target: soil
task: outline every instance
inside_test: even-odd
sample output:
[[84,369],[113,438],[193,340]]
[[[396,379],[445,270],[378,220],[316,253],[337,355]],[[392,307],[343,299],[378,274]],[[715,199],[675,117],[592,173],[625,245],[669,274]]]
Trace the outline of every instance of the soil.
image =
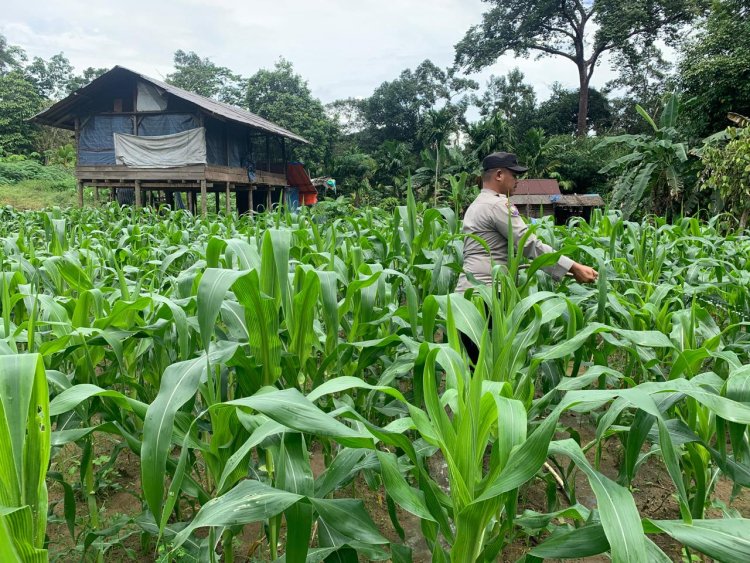
[[[109,528],[124,519],[136,519],[144,509],[140,500],[140,459],[128,449],[123,449],[97,494],[101,528]],[[361,499],[373,520],[384,536],[393,542],[404,543],[411,548],[414,563],[431,562],[431,555],[422,535],[418,518],[398,508],[398,518],[406,536],[402,542],[389,517],[383,489],[371,490],[361,476],[334,496]],[[652,457],[640,467],[633,485],[633,493],[641,516],[656,519],[680,519],[672,483],[660,458]],[[84,539],[72,540],[63,516],[63,487],[57,483],[49,482],[49,496],[52,513],[48,527],[50,561],[77,562],[82,560],[80,546]],[[104,539],[115,544],[106,551],[105,561],[155,561],[153,542],[142,545],[140,529],[135,523],[128,523],[116,535]],[[260,524],[245,527],[236,544],[235,561],[242,562],[271,560]],[[540,512],[547,512],[546,482],[538,477],[520,490],[518,513],[528,509]],[[725,479],[720,479],[712,497],[735,509],[744,517],[750,517],[750,495],[745,491],[731,501],[732,483]],[[76,445],[68,444],[55,456],[52,470],[62,472],[71,485],[77,476],[80,451]],[[616,480],[622,451],[620,442],[613,438],[603,443],[599,469],[606,476]],[[568,413],[561,420],[563,426],[575,429],[584,445],[595,437],[595,426],[588,415]],[[522,535],[502,551],[499,561],[515,561],[544,539]],[[665,534],[648,536],[674,561],[683,561],[682,546]],[[596,499],[584,475],[576,472],[576,500],[589,508],[596,507]],[[430,474],[447,491],[448,483],[445,467],[439,452],[430,459]],[[85,530],[89,520],[86,501],[76,494],[76,536]],[[117,439],[99,434],[95,448],[96,455],[108,457]],[[317,476],[325,469],[319,446],[314,446],[311,455],[312,472]],[[580,560],[594,563],[610,561],[605,555]],[[719,509],[711,508],[707,517],[722,517]],[[594,464],[595,449],[587,451],[587,458]],[[561,508],[567,503],[559,493]],[[282,528],[281,533],[282,546],[286,531]],[[559,434],[557,438],[568,438],[566,434]]]

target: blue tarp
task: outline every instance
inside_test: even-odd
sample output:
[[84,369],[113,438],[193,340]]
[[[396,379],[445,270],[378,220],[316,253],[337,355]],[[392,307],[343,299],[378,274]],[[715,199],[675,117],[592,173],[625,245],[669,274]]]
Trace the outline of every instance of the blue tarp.
[[175,134],[196,128],[200,125],[191,114],[157,114],[155,115],[147,115],[140,118],[138,133],[139,136],[157,136]]
[[97,115],[85,120],[82,124],[79,140],[79,165],[115,165],[114,140],[113,133],[133,134],[133,120],[131,116],[109,115]]

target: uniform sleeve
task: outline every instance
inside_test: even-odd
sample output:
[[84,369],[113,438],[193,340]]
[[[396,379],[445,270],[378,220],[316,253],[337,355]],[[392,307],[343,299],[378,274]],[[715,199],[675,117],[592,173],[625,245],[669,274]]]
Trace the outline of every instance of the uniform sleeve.
[[[508,207],[504,203],[494,206],[494,220],[495,226],[499,233],[506,238],[512,237],[508,242],[515,247],[529,228],[521,217],[514,205]],[[540,241],[535,235],[531,234],[525,242],[522,254],[532,260],[544,254],[556,252],[556,250]],[[562,255],[556,264],[542,269],[556,280],[561,280],[573,265],[574,261]]]

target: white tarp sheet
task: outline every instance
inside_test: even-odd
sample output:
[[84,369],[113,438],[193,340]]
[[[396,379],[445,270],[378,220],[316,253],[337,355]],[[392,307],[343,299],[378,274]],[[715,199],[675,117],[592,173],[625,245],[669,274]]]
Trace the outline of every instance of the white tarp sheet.
[[137,86],[137,92],[136,111],[142,111],[146,112],[151,111],[165,111],[167,108],[167,99],[163,92],[155,86],[151,84],[142,81],[138,81]]
[[200,127],[175,134],[158,136],[138,136],[115,133],[114,138],[115,159],[117,164],[134,167],[147,168],[168,168],[196,164],[206,164],[206,151],[205,128]]

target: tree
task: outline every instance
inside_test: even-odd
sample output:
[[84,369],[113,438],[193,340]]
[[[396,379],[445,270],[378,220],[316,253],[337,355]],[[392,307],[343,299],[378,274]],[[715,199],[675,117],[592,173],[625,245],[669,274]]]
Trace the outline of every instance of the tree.
[[23,49],[17,46],[8,44],[5,36],[0,33],[0,75],[16,70],[20,70],[24,61],[26,60],[26,55]]
[[395,191],[397,180],[409,173],[415,169],[411,149],[409,145],[405,143],[393,140],[386,140],[379,148],[374,156],[377,163],[376,179],[381,183],[394,185],[394,196],[398,198],[399,194]]
[[445,106],[453,106],[452,112],[459,116],[459,121],[463,120],[463,115],[469,101],[464,95],[467,91],[478,88],[474,81],[457,77],[452,71],[440,69],[429,60],[425,60],[413,71],[407,68],[393,81],[386,81],[376,88],[371,97],[362,101],[362,114],[373,139],[380,143],[388,139],[410,143],[419,150],[419,134],[422,117],[430,110],[437,110]]
[[174,54],[174,59],[175,72],[167,75],[166,81],[170,84],[206,97],[232,104],[237,105],[242,101],[243,84],[241,78],[226,67],[218,66],[207,58],[202,58],[193,51],[187,52],[178,49]]
[[64,97],[69,91],[69,86],[74,77],[73,68],[69,61],[62,52],[53,56],[47,61],[39,57],[35,57],[32,62],[25,68],[25,72],[30,82],[34,84],[40,96],[52,100],[58,100]]
[[524,74],[516,67],[505,76],[491,76],[481,98],[475,98],[475,102],[482,116],[486,116],[500,113],[506,120],[515,121],[533,113],[536,105],[536,95],[532,85],[524,83]]
[[[609,97],[612,111],[612,125],[614,130],[629,133],[647,133],[651,129],[635,110],[635,106],[640,105],[649,113],[657,113],[662,106],[664,97],[675,87],[670,71],[673,65],[662,57],[660,50],[654,46],[643,48],[644,56],[634,60],[620,52],[613,61],[619,69],[619,77],[606,83],[603,93]],[[620,94],[616,97],[610,96],[615,92]]]
[[359,200],[359,193],[361,189],[366,189],[370,187],[370,182],[377,169],[377,164],[373,158],[369,155],[364,153],[350,153],[336,160],[334,171],[339,183],[343,188],[342,192],[347,193],[355,193],[355,198]]
[[615,0],[485,0],[492,6],[483,16],[482,24],[469,29],[465,36],[456,46],[456,64],[477,71],[492,64],[505,52],[512,52],[519,56],[528,56],[532,51],[541,56],[559,56],[572,61],[578,69],[579,87],[577,134],[581,137],[588,132],[586,119],[589,107],[589,85],[594,71],[604,52],[625,53],[632,59],[645,56],[644,47],[650,47],[658,37],[674,41],[680,28],[698,15],[705,0],[654,0],[631,2]]
[[481,160],[485,155],[501,150],[515,152],[515,148],[517,136],[515,130],[504,116],[499,113],[497,113],[470,125],[467,129],[468,141],[467,145],[470,151],[477,160]]
[[295,147],[295,157],[305,162],[314,174],[321,171],[325,162],[331,162],[333,145],[338,133],[336,125],[327,115],[324,106],[317,98],[313,97],[307,83],[300,75],[295,73],[291,62],[282,58],[277,61],[273,70],[261,69],[247,80],[244,104],[248,110],[310,140],[311,145],[303,145]]
[[734,114],[731,116],[738,127],[728,127],[725,135],[727,142],[722,145],[711,143],[700,151],[701,158],[705,167],[700,179],[701,183],[701,189],[708,189],[716,191],[720,197],[723,209],[739,217],[739,223],[740,229],[744,230],[750,213],[750,119]]
[[35,88],[33,84],[28,81],[20,71],[13,71],[0,77],[0,152],[9,153],[21,153],[33,150],[37,131],[36,126],[26,121],[44,108],[44,101]]
[[679,65],[678,80],[687,100],[693,98],[690,115],[693,133],[701,137],[725,128],[727,124],[726,116],[729,111],[750,116],[750,7],[747,0],[721,0],[715,1],[702,32],[694,42],[689,44]]
[[459,110],[456,106],[448,105],[438,110],[429,109],[424,116],[420,125],[418,136],[423,146],[428,147],[435,152],[434,203],[437,206],[439,192],[440,170],[440,158],[441,152],[448,143],[450,136],[456,132],[459,114]]
[[[575,90],[567,90],[558,83],[554,83],[552,89],[552,93],[549,99],[540,104],[537,111],[537,125],[551,135],[574,134],[579,126],[580,122],[579,115],[579,93]],[[588,101],[588,112],[586,116],[586,129],[601,133],[609,129],[612,123],[612,111],[608,100],[602,93],[593,88],[589,88]]]
[[88,67],[79,75],[74,76],[69,82],[67,86],[67,93],[69,94],[87,85],[97,78],[110,70],[106,68],[100,68]]

